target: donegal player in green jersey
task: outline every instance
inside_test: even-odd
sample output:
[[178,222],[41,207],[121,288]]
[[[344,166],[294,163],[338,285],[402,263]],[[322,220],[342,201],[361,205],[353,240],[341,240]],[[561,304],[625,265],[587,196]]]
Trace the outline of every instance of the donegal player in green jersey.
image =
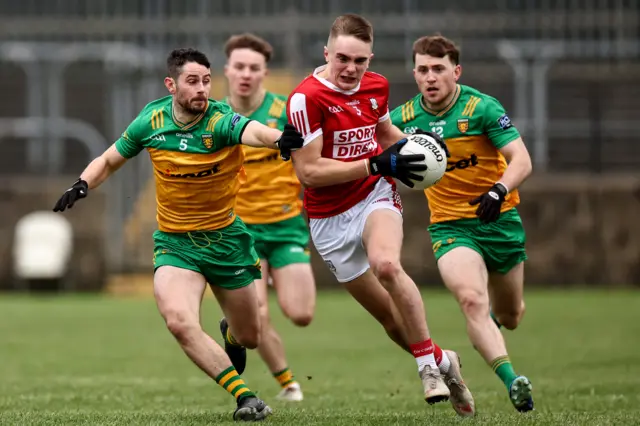
[[520,135],[497,100],[468,86],[457,84],[461,71],[458,48],[442,35],[419,38],[413,45],[414,76],[421,93],[392,112],[393,123],[406,133],[431,131],[444,138],[451,155],[445,175],[440,182],[425,190],[431,213],[430,234],[437,263],[442,279],[458,301],[466,319],[469,338],[475,347],[507,387],[510,400],[518,411],[533,410],[532,387],[528,379],[515,373],[508,356],[503,336],[493,322],[515,330],[524,313],[523,291],[525,251],[525,232],[516,208],[519,202],[518,186],[527,178],[532,169],[530,157]]
[[86,197],[89,189],[96,188],[129,159],[146,149],[152,161],[156,186],[158,230],[154,234],[154,292],[158,308],[168,327],[188,357],[201,369],[237,399],[237,407],[233,416],[235,420],[250,421],[264,419],[272,410],[248,388],[221,347],[203,331],[200,322],[200,306],[205,287],[209,283],[227,319],[235,346],[258,347],[260,336],[258,301],[254,280],[260,278],[259,259],[253,247],[253,239],[235,212],[235,197],[244,175],[242,168],[244,156],[240,143],[260,147],[280,148],[283,157],[288,157],[291,150],[303,145],[301,136],[290,127],[281,132],[235,113],[226,105],[209,99],[211,77],[209,61],[203,53],[193,49],[179,49],[172,51],[167,60],[169,76],[165,78],[165,85],[171,95],[149,103],[133,121],[119,139],[100,156],[90,163],[73,186],[67,190],[56,204],[53,211],[62,211],[73,206],[77,200]]
[[[262,278],[255,281],[259,300],[262,331],[258,352],[282,388],[277,398],[288,401],[302,401],[303,394],[289,367],[281,338],[271,323],[268,309],[267,284],[270,276],[282,311],[295,325],[306,326],[311,322],[315,308],[315,285],[311,267],[308,247],[309,235],[306,221],[302,215],[301,185],[296,176],[292,163],[283,161],[277,153],[269,149],[244,146],[246,180],[238,192],[236,211],[254,237],[256,250],[261,260]],[[225,100],[236,112],[274,128],[283,129],[287,121],[286,108],[286,97],[267,92],[262,83],[267,74],[267,65],[272,55],[272,48],[268,42],[252,34],[241,34],[230,37],[225,46],[226,59],[225,74],[228,81],[229,96]]]

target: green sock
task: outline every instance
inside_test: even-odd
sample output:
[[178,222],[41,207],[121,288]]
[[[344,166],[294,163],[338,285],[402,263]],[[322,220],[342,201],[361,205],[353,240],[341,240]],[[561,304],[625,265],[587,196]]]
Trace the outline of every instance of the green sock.
[[256,396],[247,386],[243,380],[238,374],[234,367],[231,366],[219,374],[215,379],[217,383],[239,401],[247,397]]
[[492,370],[494,371],[503,382],[508,389],[513,381],[517,376],[515,372],[511,363],[508,355],[504,355],[496,358],[491,363]]
[[295,381],[294,377],[290,369],[288,367],[283,370],[275,373],[273,373],[273,375],[279,383],[283,389]]

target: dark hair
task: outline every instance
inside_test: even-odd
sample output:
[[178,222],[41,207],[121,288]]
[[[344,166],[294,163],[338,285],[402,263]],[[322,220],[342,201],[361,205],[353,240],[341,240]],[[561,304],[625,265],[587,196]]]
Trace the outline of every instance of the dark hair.
[[168,73],[171,78],[176,79],[178,78],[182,71],[182,67],[189,62],[194,62],[204,66],[210,69],[210,62],[204,53],[192,48],[178,48],[180,49],[175,49],[168,55],[167,62]]
[[336,18],[331,27],[329,38],[333,39],[341,35],[352,36],[361,41],[368,43],[373,43],[373,29],[372,25],[368,20],[361,16],[356,14],[345,14]]
[[263,55],[267,63],[269,62],[273,54],[273,48],[267,41],[251,33],[242,33],[244,34],[234,35],[228,39],[224,47],[227,58],[229,58],[233,50],[247,48]]
[[459,64],[460,51],[453,41],[439,34],[436,34],[431,36],[425,36],[418,39],[413,43],[413,61],[415,64],[415,58],[417,54],[426,55],[439,58],[443,58],[447,56],[455,65]]

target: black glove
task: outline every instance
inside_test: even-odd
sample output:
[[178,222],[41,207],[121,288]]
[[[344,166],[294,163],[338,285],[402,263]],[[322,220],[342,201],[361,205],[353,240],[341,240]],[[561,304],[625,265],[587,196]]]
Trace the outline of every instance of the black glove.
[[419,128],[415,130],[414,134],[421,134],[431,136],[445,152],[447,158],[450,158],[450,154],[445,142],[442,138],[441,136],[434,132],[431,132],[423,130]]
[[414,185],[409,179],[422,181],[423,177],[410,172],[421,171],[427,170],[426,164],[415,163],[425,159],[424,154],[412,154],[404,155],[399,153],[400,149],[407,143],[407,139],[404,138],[385,150],[380,154],[369,159],[370,174],[375,175],[389,176],[396,178],[412,189]]
[[88,186],[87,182],[79,178],[61,197],[56,203],[53,209],[54,212],[63,211],[67,208],[72,208],[75,202],[78,200],[86,197],[88,192]]
[[291,157],[291,152],[302,147],[304,140],[302,136],[296,129],[292,124],[286,123],[282,134],[276,143],[280,151],[280,156],[284,161],[288,161]]
[[485,193],[469,202],[470,205],[474,205],[479,204],[475,214],[479,217],[481,222],[486,223],[494,222],[498,219],[501,210],[501,206],[504,201],[507,194],[507,189],[500,183],[496,183]]

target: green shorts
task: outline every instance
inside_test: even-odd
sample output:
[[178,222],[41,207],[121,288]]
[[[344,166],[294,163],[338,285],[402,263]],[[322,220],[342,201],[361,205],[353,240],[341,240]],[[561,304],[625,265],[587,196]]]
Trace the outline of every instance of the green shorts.
[[310,253],[308,248],[309,240],[309,231],[305,220],[302,214],[279,222],[267,224],[247,224],[247,228],[254,238],[256,250],[260,258],[266,260],[270,266],[276,269],[284,267],[291,264],[310,262]]
[[167,265],[194,271],[203,275],[209,284],[228,289],[234,289],[244,287],[261,278],[260,262],[254,247],[254,241],[244,223],[237,217],[234,222],[227,227],[214,231],[198,231],[183,233],[169,233],[156,230],[153,235],[154,241],[154,272],[158,267]]
[[480,223],[479,219],[463,219],[432,224],[428,228],[436,261],[445,254],[454,248],[463,246],[473,249],[482,256],[489,271],[505,274],[519,263],[527,259],[525,248],[526,235],[520,217],[515,208],[502,213],[496,222],[485,224]]

